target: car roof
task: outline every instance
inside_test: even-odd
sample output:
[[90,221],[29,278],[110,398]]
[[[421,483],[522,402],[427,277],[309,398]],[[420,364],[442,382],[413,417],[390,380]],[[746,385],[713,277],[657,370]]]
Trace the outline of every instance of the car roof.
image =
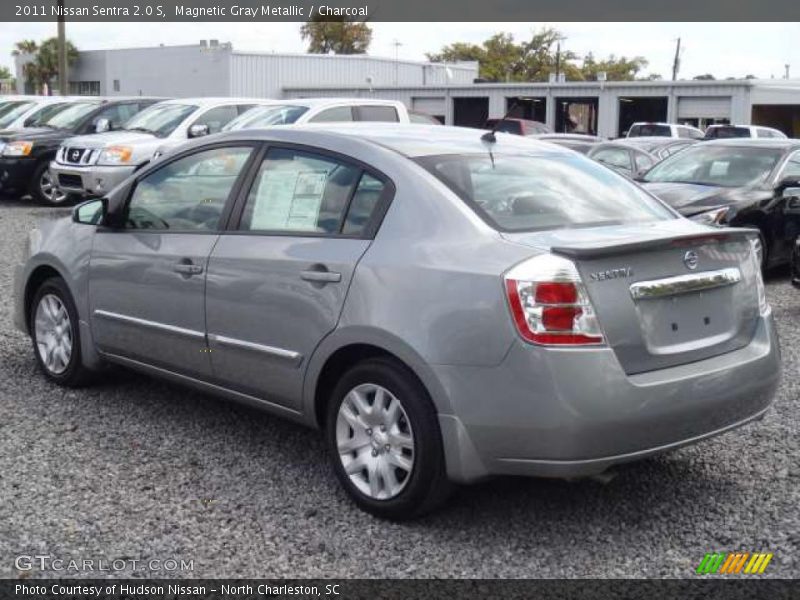
[[658,136],[638,136],[631,138],[622,138],[613,141],[626,145],[648,148],[660,147],[672,145],[689,144],[698,142],[700,140],[689,138],[682,138]]
[[722,145],[727,146],[754,147],[762,147],[788,149],[800,147],[800,139],[786,138],[726,138],[724,139],[715,139],[703,141],[701,145],[706,146]]
[[264,101],[263,105],[286,105],[305,106],[311,108],[333,104],[358,105],[401,105],[402,102],[391,100],[384,100],[372,98],[322,97],[317,97],[313,98],[298,98],[280,99]]
[[233,131],[221,134],[219,139],[245,140],[249,139],[264,140],[279,138],[286,141],[295,136],[307,143],[318,133],[318,142],[323,142],[326,137],[346,138],[384,147],[410,158],[437,155],[486,153],[489,149],[495,154],[527,152],[534,152],[538,154],[573,155],[571,150],[549,143],[538,141],[534,138],[497,132],[495,143],[484,141],[485,130],[459,127],[444,127],[440,125],[366,122],[348,122],[344,123],[317,123],[296,125],[290,128],[280,127]]

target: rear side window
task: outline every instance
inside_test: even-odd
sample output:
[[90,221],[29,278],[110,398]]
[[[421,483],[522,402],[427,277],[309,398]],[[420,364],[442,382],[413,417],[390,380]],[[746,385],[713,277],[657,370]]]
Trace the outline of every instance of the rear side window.
[[92,121],[95,125],[100,118],[105,118],[109,120],[111,129],[118,129],[139,112],[139,105],[134,103],[129,103],[125,104],[119,104],[111,106],[99,113]]
[[348,106],[343,106],[341,107],[335,107],[324,110],[310,119],[309,122],[348,122],[353,121],[352,107]]
[[273,148],[267,154],[254,181],[247,200],[239,228],[246,231],[305,234],[360,235],[367,229],[380,205],[384,190],[384,183],[357,167],[327,156],[296,150]]
[[644,154],[640,154],[636,153],[634,157],[635,164],[637,171],[642,171],[652,166],[654,162],[651,158]]
[[627,151],[620,148],[602,148],[591,153],[591,158],[605,164],[630,171],[631,167],[630,163],[630,159]]
[[357,106],[357,121],[378,122],[398,122],[399,119],[396,108],[392,106],[369,105]]
[[527,231],[648,222],[676,218],[668,209],[637,186],[620,175],[579,155],[569,152],[550,155],[454,155],[424,157],[416,161],[445,184],[490,225],[502,231]]

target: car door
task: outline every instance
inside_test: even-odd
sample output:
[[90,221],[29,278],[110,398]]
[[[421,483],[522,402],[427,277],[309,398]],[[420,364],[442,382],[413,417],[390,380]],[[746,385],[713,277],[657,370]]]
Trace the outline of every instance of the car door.
[[89,290],[92,332],[98,347],[104,352],[201,378],[210,376],[210,365],[206,346],[204,294],[207,259],[219,235],[221,224],[254,146],[238,144],[209,147],[164,162],[158,169],[145,173],[135,184],[129,198],[124,229],[98,229],[91,254]]
[[395,189],[388,179],[362,164],[318,150],[275,146],[268,148],[254,170],[249,191],[242,193],[230,226],[213,249],[209,262],[206,289],[206,319],[211,360],[215,379],[226,387],[295,409],[300,401],[305,363],[321,340],[336,327],[357,262],[367,249]]

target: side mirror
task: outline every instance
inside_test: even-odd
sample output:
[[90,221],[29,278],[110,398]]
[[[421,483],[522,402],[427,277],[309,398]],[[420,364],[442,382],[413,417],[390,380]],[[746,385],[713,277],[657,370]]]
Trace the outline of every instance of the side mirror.
[[105,118],[99,118],[95,124],[95,133],[101,133],[106,132],[111,130],[111,123],[109,119]]
[[205,136],[209,134],[210,132],[208,125],[202,124],[195,124],[190,127],[188,133],[188,137],[192,138],[196,138]]
[[793,189],[800,188],[800,178],[796,177],[787,177],[782,180],[778,183],[777,189],[782,191],[785,198],[787,190]]
[[97,225],[101,224],[106,212],[106,201],[103,199],[93,199],[77,205],[73,208],[72,215],[72,221],[76,223],[88,225]]

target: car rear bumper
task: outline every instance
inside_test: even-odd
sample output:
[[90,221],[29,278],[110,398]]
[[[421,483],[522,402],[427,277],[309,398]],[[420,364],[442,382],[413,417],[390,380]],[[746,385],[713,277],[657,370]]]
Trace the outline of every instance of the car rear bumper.
[[101,166],[97,165],[85,166],[73,166],[51,161],[50,170],[53,180],[60,189],[65,192],[89,197],[94,196],[103,196],[125,180],[134,172],[136,167],[131,165],[121,166]]
[[18,193],[26,193],[37,163],[36,159],[26,158],[0,158],[0,192],[5,194]]
[[600,473],[615,464],[631,461],[692,443],[719,434],[763,416],[776,391],[780,376],[780,350],[771,316],[760,320],[753,342],[741,349],[694,363],[631,376],[624,373],[611,349],[543,349],[516,342],[503,362],[495,368],[436,366],[435,370],[454,407],[454,415],[440,415],[449,474],[455,480],[465,482],[496,474],[560,477],[578,477]]

